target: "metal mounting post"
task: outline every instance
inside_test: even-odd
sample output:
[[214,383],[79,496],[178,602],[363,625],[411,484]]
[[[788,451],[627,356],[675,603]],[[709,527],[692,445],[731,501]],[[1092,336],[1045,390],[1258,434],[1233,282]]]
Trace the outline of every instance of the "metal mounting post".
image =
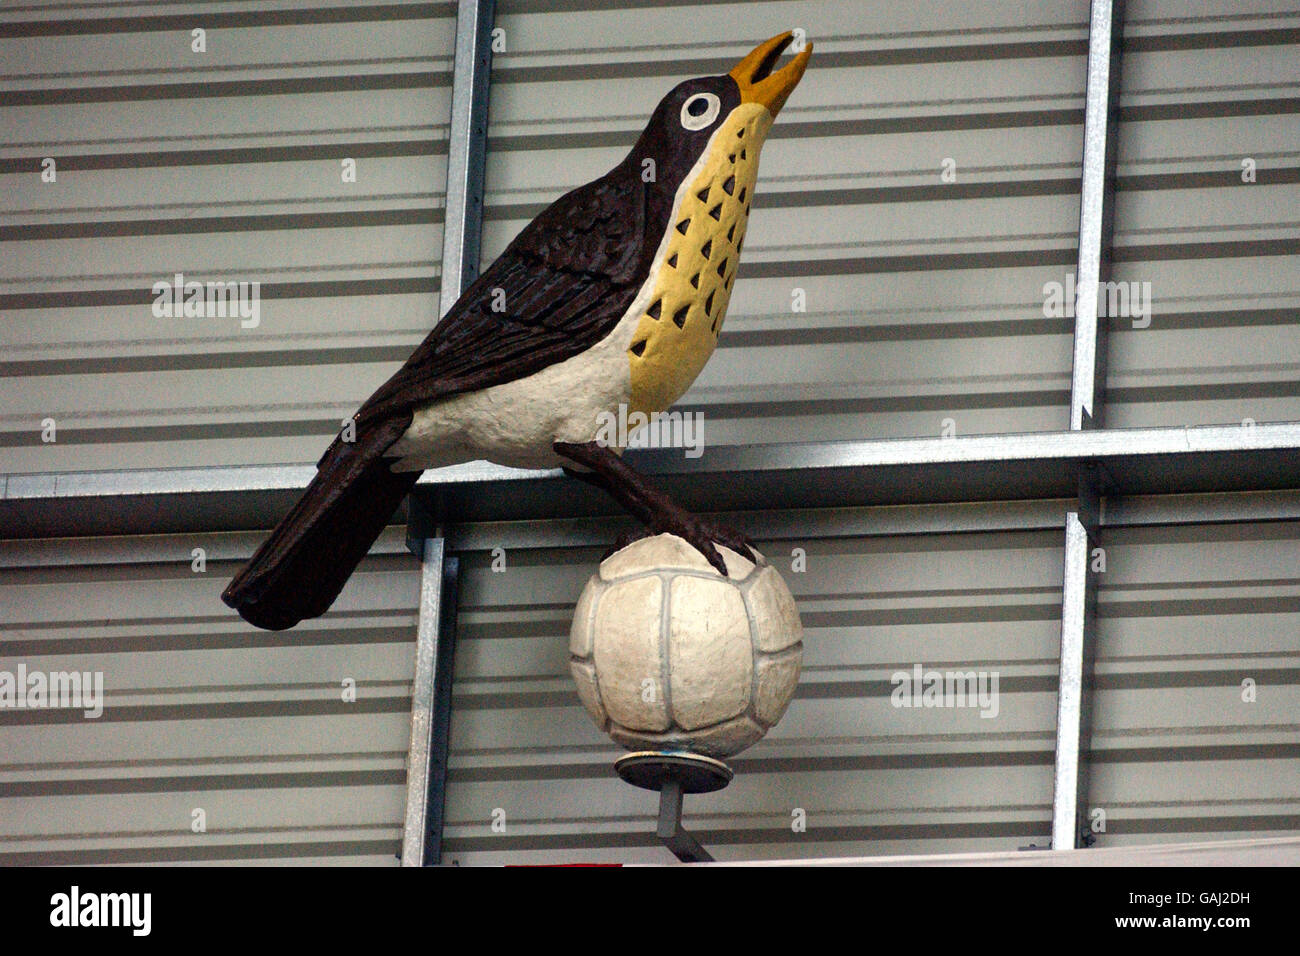
[[641,788],[660,792],[660,802],[656,834],[681,862],[713,862],[713,857],[682,825],[683,793],[709,793],[725,788],[734,776],[733,771],[723,761],[698,754],[679,751],[640,751],[627,754],[615,762],[615,770],[624,781]]
[[657,835],[681,862],[714,862],[714,858],[682,825],[683,795],[682,783],[678,778],[670,777],[664,780],[660,793],[660,804],[657,828]]

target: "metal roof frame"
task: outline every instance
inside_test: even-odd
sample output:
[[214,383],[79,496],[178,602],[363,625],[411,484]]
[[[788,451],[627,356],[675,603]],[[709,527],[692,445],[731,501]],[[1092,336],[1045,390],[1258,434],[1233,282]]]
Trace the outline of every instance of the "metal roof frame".
[[[1098,465],[1102,499],[1300,489],[1300,421],[1261,424],[1090,430],[867,441],[808,442],[710,448],[698,459],[685,459],[679,450],[628,451],[629,461],[692,508],[710,511],[750,511],[1075,498],[1080,464]],[[9,539],[135,533],[244,530],[269,527],[291,506],[315,472],[311,466],[237,466],[0,476],[0,525]],[[420,496],[438,495],[451,523],[579,518],[614,513],[613,505],[601,494],[567,478],[560,470],[530,471],[477,462],[426,472],[416,489]],[[1165,510],[1172,513],[1180,505],[1171,499]]]

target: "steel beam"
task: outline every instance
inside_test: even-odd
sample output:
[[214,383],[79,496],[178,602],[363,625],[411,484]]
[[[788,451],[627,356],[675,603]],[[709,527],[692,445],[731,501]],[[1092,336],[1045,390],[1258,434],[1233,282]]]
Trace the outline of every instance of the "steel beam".
[[[1071,432],[1102,427],[1107,345],[1107,316],[1099,315],[1100,284],[1110,279],[1118,128],[1120,45],[1123,15],[1123,0],[1091,0],[1082,167],[1070,421]],[[1090,719],[1095,649],[1098,577],[1090,556],[1100,543],[1101,479],[1104,472],[1097,461],[1083,460],[1078,467],[1078,508],[1067,513],[1065,525],[1063,590],[1053,811],[1053,849],[1072,849],[1090,844],[1086,825],[1088,766],[1085,755],[1091,738]]]
[[1074,849],[1087,843],[1088,764],[1085,758],[1091,736],[1091,713],[1096,635],[1098,574],[1091,556],[1098,542],[1100,503],[1096,493],[1096,476],[1084,473],[1080,480],[1079,510],[1066,514],[1055,768],[1054,779],[1052,849]]
[[491,34],[495,17],[495,0],[459,0],[458,7],[449,140],[441,275],[440,312],[443,316],[478,275],[480,258],[491,61]]
[[1106,528],[1144,527],[1178,525],[1300,521],[1300,490],[1282,490],[1225,494],[1201,494],[1154,496],[1110,497],[1102,500],[1101,527]]
[[1102,427],[1106,358],[1106,316],[1098,316],[1099,284],[1110,278],[1118,131],[1119,75],[1123,9],[1123,0],[1092,0],[1087,70],[1077,268],[1070,429]]
[[[1216,426],[1062,432],[709,448],[700,459],[684,459],[680,450],[628,451],[629,462],[696,511],[775,510],[1073,498],[1077,492],[1077,465],[1084,460],[1101,463],[1110,482],[1107,496],[1203,495],[1300,489],[1300,423],[1266,423],[1253,426]],[[0,478],[0,539],[239,530],[270,527],[293,505],[315,472],[311,467],[240,467],[23,475]],[[525,471],[478,462],[426,472],[416,489],[423,495],[439,494],[457,523],[587,517],[616,511],[601,493],[554,471]]]
[[423,542],[421,587],[410,735],[407,764],[407,787],[401,860],[403,866],[435,865],[440,862],[450,728],[450,696],[454,657],[458,560],[446,556],[443,539],[431,538]]
[[[1062,516],[1078,506],[1075,498],[876,507],[772,510],[743,516],[745,533],[764,543],[888,535],[919,535],[1040,531],[1062,527]],[[1300,521],[1300,490],[1217,494],[1110,497],[1101,501],[1101,529],[1262,522]],[[61,538],[7,539],[0,548],[0,569],[118,566],[188,561],[195,541],[192,531],[170,535],[114,536],[80,539],[74,550]],[[488,522],[457,522],[446,529],[446,549],[451,552],[529,547],[554,548],[607,547],[613,535],[631,525],[631,519],[567,518]],[[209,537],[203,542],[209,561],[245,561],[265,537],[264,530]],[[399,554],[409,549],[400,530],[391,527],[377,541],[370,554]]]
[[[409,506],[407,545],[422,557],[422,578],[408,771],[408,784],[402,862],[404,866],[427,866],[440,864],[451,712],[451,699],[455,652],[457,560],[446,556],[437,494],[431,508],[422,499]],[[496,0],[458,0],[440,292],[440,317],[445,315],[477,276],[480,256],[492,34]]]
[[[1073,499],[1044,499],[1031,501],[958,503],[934,505],[773,510],[746,513],[739,520],[748,536],[766,546],[775,544],[889,535],[957,534],[978,532],[1041,531],[1059,528],[1066,509],[1074,506]],[[635,528],[635,521],[629,516],[588,518],[568,518],[515,521],[458,522],[447,529],[448,547],[458,552],[529,547],[558,548],[607,547],[620,532]],[[1300,518],[1300,493],[1294,507]],[[719,521],[731,520],[718,513]]]
[[411,726],[407,760],[407,786],[401,859],[402,866],[420,866],[424,864],[427,834],[428,796],[434,715],[434,683],[438,646],[437,624],[439,620],[444,551],[441,539],[429,539],[423,554],[415,672],[413,684]]
[[[972,533],[1044,531],[1061,528],[1064,514],[1078,508],[1077,497],[1003,502],[970,502],[895,506],[772,510],[745,514],[741,519],[745,533],[765,546],[804,541],[894,535],[947,535]],[[1300,521],[1300,490],[1259,492],[1113,497],[1101,499],[1098,529]],[[458,552],[532,547],[549,548],[607,547],[616,534],[635,527],[631,517],[563,518],[509,521],[459,522],[447,529],[449,548]]]

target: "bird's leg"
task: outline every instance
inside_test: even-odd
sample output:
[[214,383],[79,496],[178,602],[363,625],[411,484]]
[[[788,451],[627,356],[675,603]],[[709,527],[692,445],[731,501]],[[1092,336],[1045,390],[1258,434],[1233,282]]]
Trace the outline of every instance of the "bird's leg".
[[713,543],[720,543],[752,561],[757,561],[748,539],[735,531],[705,522],[672,501],[668,496],[654,488],[615,452],[596,441],[582,443],[555,442],[553,448],[557,454],[590,470],[582,471],[565,468],[566,473],[606,491],[653,533],[670,533],[679,536],[696,548],[715,569],[727,577],[726,565]]
[[[601,557],[602,561],[638,540],[649,536],[652,532],[644,523],[640,523],[635,528],[619,533],[612,545]],[[566,466],[561,469],[568,475],[611,494],[609,482],[601,475],[593,471],[580,471]]]

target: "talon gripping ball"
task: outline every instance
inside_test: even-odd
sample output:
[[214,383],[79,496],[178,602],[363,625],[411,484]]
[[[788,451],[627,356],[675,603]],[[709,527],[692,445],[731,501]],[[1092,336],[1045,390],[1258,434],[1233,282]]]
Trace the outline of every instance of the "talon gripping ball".
[[622,746],[634,750],[686,751],[723,759],[755,743],[780,719],[793,695],[802,661],[801,626],[793,597],[779,574],[759,555],[758,565],[719,545],[730,577],[720,576],[694,547],[675,535],[664,534],[639,540],[604,560],[578,600],[570,637],[571,668],[582,703],[597,725]]

